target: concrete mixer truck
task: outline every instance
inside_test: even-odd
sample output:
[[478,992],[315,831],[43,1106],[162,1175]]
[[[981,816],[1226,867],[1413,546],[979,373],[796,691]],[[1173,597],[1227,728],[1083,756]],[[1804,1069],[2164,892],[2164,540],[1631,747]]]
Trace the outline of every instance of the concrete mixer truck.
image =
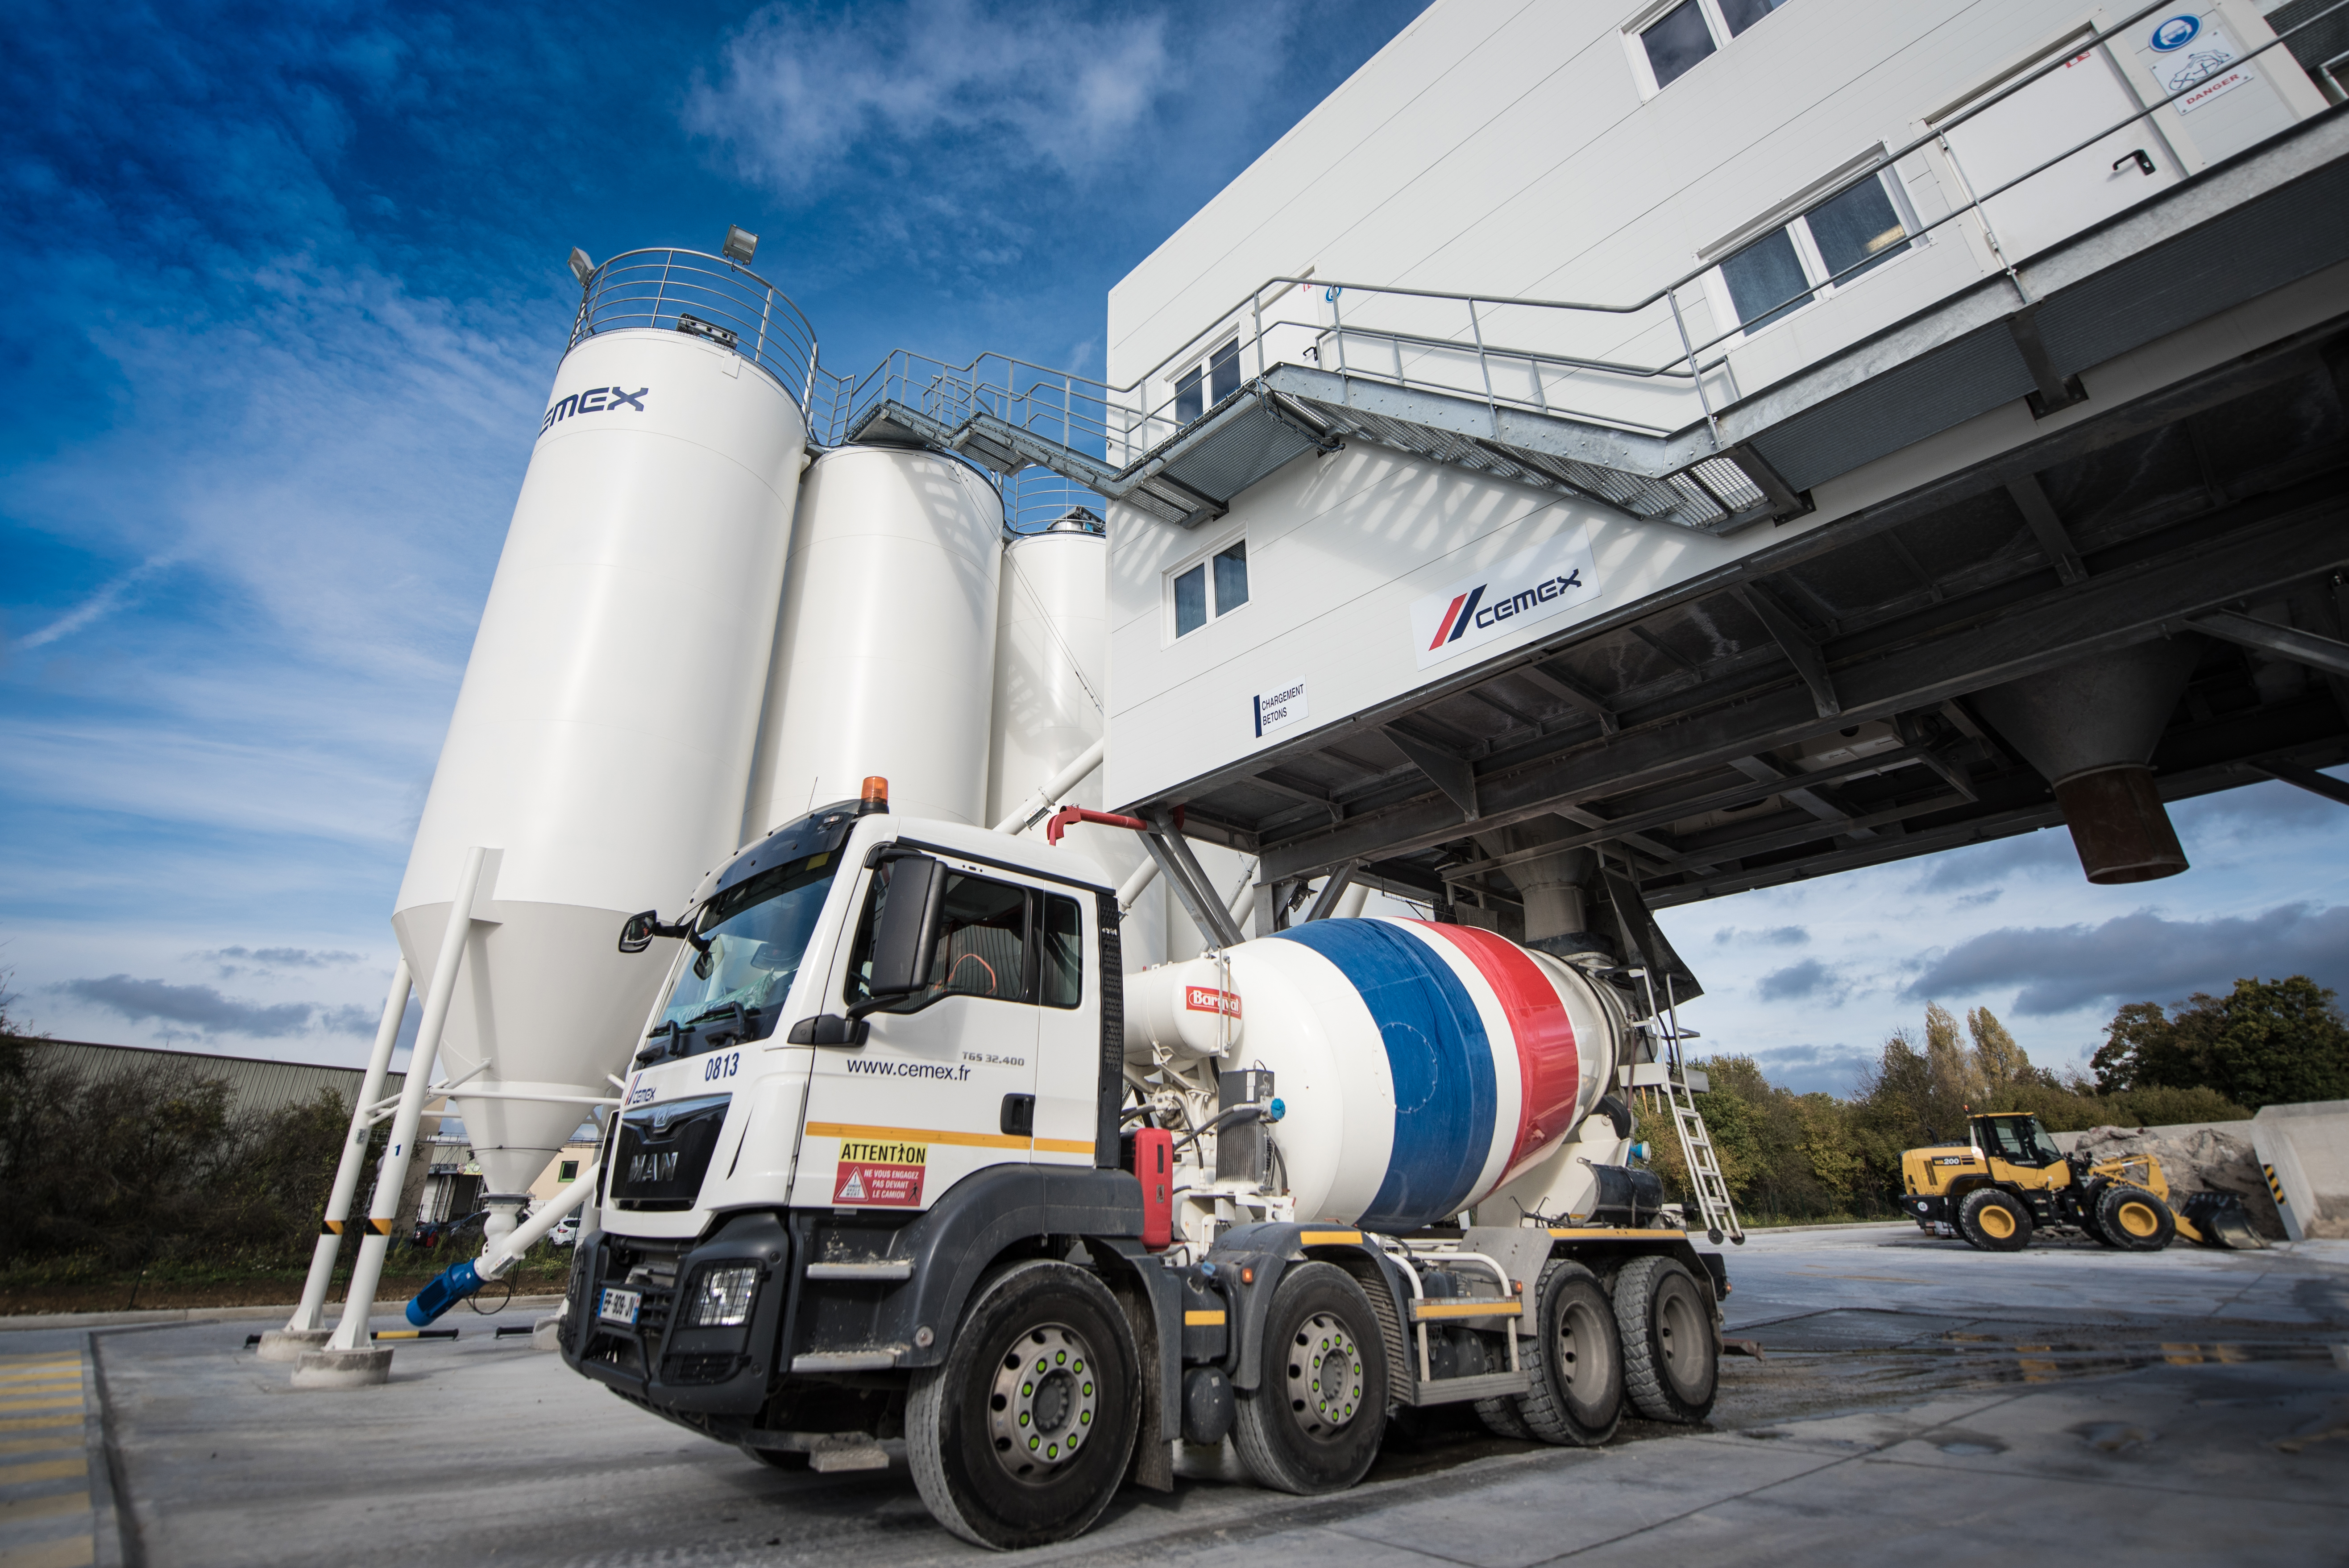
[[1565,1445],[1605,1442],[1627,1408],[1660,1421],[1697,1422],[1713,1404],[1725,1270],[1663,1214],[1655,1176],[1625,1163],[1632,1026],[1610,986],[1572,965],[1462,924],[1328,918],[1123,976],[1116,893],[1073,848],[890,811],[883,779],[864,795],[791,820],[707,875],[678,915],[631,918],[618,946],[669,967],[613,1115],[559,1332],[566,1362],[628,1400],[773,1465],[833,1470],[886,1463],[880,1442],[902,1436],[922,1499],[954,1534],[994,1549],[1041,1544],[1085,1531],[1123,1483],[1167,1489],[1184,1445],[1229,1447],[1258,1483],[1295,1494],[1342,1491],[1364,1476],[1397,1409],[1469,1401],[1495,1431]]

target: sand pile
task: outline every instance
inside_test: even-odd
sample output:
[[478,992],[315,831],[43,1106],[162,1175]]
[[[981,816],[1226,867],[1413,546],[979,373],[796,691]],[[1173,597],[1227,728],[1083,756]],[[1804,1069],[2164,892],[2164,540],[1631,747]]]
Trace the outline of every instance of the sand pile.
[[2282,1241],[2285,1233],[2250,1140],[2206,1126],[2172,1139],[2148,1130],[2098,1126],[2081,1134],[2075,1148],[2096,1161],[2126,1154],[2149,1153],[2159,1160],[2172,1193],[2173,1204],[2194,1191],[2219,1191],[2239,1195],[2254,1231],[2265,1239]]

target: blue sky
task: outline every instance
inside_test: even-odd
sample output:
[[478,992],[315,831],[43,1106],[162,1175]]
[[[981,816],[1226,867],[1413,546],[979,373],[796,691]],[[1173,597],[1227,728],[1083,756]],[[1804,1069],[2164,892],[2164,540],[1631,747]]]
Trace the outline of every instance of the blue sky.
[[[316,1059],[360,1058],[393,960],[388,912],[577,292],[563,258],[668,242],[713,249],[730,222],[762,235],[758,264],[813,317],[833,367],[858,371],[900,345],[954,359],[983,348],[1097,371],[1107,287],[1408,21],[1411,0],[1165,5],[570,5],[561,8],[68,6],[22,1],[0,10],[0,222],[7,413],[0,443],[0,969],[15,970],[16,1015],[59,1036]],[[2293,966],[2343,985],[2344,915],[2330,904],[2349,853],[2349,813],[2271,784],[2179,812],[2196,872],[2145,889],[2088,889],[2057,833],[1667,914],[1713,991],[1694,1020],[1723,1046],[1754,1049],[1805,1087],[1843,1088],[1854,1058],[1932,995],[1999,1006],[2042,1060],[2077,1058],[2115,1002]]]

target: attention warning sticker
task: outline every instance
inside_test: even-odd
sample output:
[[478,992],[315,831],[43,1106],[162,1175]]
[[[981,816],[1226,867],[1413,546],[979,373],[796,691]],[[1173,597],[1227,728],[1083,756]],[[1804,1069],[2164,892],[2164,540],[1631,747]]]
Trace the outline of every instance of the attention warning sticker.
[[926,1143],[843,1140],[833,1202],[842,1205],[881,1206],[918,1206],[921,1200],[928,1150]]

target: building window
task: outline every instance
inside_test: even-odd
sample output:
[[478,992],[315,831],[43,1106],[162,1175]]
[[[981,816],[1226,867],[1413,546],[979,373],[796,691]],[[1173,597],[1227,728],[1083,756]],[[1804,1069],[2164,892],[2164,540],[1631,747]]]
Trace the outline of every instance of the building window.
[[1635,28],[1637,46],[1633,57],[1645,66],[1648,81],[1642,84],[1647,93],[1658,92],[1783,5],[1787,0],[1679,0]]
[[1898,184],[1888,169],[1857,183],[1744,244],[1718,263],[1719,275],[1739,326],[1754,332],[1849,283],[1915,245],[1913,220],[1899,198]]
[[1246,546],[1244,538],[1174,574],[1171,580],[1175,637],[1179,638],[1247,603],[1249,595]]
[[579,1168],[579,1161],[574,1159],[560,1161],[558,1168],[558,1181],[567,1182],[576,1180]]
[[1176,378],[1175,418],[1178,424],[1186,424],[1202,417],[1207,407],[1217,405],[1238,389],[1240,383],[1239,343],[1236,337],[1216,349],[1204,366],[1194,366]]

